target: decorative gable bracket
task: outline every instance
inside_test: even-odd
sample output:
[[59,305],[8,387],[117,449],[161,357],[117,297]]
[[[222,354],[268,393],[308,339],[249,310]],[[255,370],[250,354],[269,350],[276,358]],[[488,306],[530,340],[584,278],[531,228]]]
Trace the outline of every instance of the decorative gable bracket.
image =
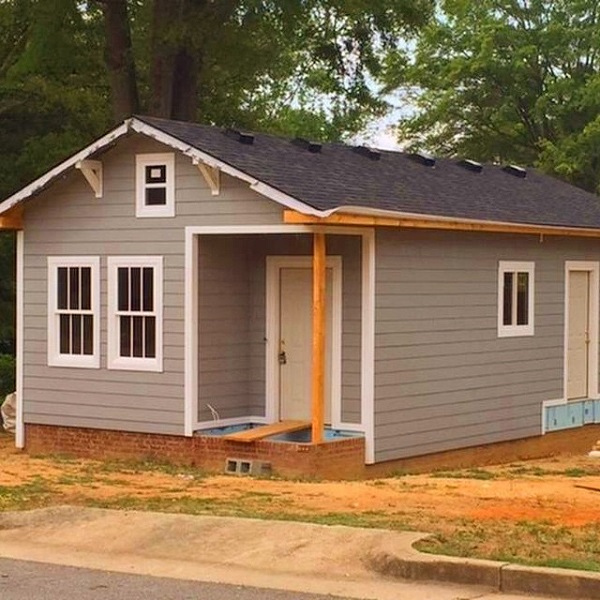
[[83,175],[94,192],[96,198],[102,198],[103,194],[103,177],[102,162],[94,160],[80,160],[75,165],[76,169],[80,170]]
[[210,188],[213,196],[219,195],[220,191],[220,170],[216,167],[210,166],[194,158],[193,162],[197,167],[205,180],[207,184]]

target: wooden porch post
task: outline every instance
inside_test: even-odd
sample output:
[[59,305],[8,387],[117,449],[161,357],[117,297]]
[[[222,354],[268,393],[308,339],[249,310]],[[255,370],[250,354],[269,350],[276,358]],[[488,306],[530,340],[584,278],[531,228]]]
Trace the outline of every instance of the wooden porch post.
[[326,289],[326,245],[324,233],[313,233],[313,314],[312,335],[313,339],[312,348],[312,380],[311,384],[312,394],[312,443],[317,444],[323,442],[324,420],[325,368]]

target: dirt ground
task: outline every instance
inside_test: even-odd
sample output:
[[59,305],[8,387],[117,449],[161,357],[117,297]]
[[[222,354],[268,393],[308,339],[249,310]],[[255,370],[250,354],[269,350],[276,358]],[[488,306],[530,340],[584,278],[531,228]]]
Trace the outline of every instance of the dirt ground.
[[600,522],[600,460],[586,457],[562,457],[523,463],[452,472],[402,476],[395,478],[353,482],[302,482],[272,479],[241,478],[229,476],[197,476],[186,470],[146,470],[140,465],[111,463],[109,469],[105,464],[87,460],[68,460],[51,457],[31,457],[14,449],[10,437],[2,435],[0,439],[0,486],[19,486],[41,478],[49,483],[59,495],[62,503],[77,503],[86,498],[97,500],[124,497],[144,498],[157,496],[173,498],[184,496],[220,500],[234,500],[244,496],[245,502],[266,504],[259,499],[267,497],[279,499],[288,509],[322,513],[343,512],[425,513],[437,518],[471,518],[480,520],[539,521],[574,526]]
[[418,549],[428,552],[550,566],[600,571],[600,459],[583,456],[568,456],[475,469],[408,475],[365,481],[313,482],[210,475],[194,469],[149,463],[120,461],[104,462],[52,456],[33,457],[14,449],[12,437],[0,433],[0,512],[64,505],[173,513],[302,521],[431,533],[430,537],[418,543]]

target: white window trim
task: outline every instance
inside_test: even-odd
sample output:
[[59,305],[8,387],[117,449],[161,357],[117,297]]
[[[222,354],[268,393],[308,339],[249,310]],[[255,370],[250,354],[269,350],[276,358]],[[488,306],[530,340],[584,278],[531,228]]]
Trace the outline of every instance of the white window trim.
[[[47,257],[48,287],[48,365],[53,366],[83,368],[100,368],[100,257],[81,256],[69,256],[65,257]],[[57,276],[59,267],[74,267],[91,267],[91,312],[94,318],[93,327],[93,355],[83,355],[61,354],[57,306]]]
[[[107,368],[114,370],[129,370],[163,372],[163,256],[120,256],[107,258],[108,273],[107,330]],[[117,299],[118,285],[117,272],[119,267],[154,267],[154,302],[156,317],[156,356],[152,358],[130,357],[120,357],[119,352],[119,318],[117,312]]]
[[[531,261],[499,261],[498,274],[498,296],[497,317],[498,337],[506,337],[529,336],[534,335],[535,277],[535,263]],[[527,325],[504,325],[503,320],[503,304],[504,274],[511,272],[525,272],[529,274],[528,310],[529,321]]]
[[[149,153],[149,154],[136,154],[136,217],[175,217],[175,157],[174,153]],[[154,164],[166,165],[166,205],[146,205],[145,198],[146,183],[145,178],[145,167]]]

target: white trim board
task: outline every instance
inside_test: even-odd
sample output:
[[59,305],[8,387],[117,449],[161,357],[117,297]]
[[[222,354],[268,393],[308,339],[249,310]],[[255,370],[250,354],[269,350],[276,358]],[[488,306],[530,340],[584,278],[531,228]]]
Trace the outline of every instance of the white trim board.
[[24,237],[24,231],[17,231],[16,240],[16,419],[15,446],[21,449],[25,447],[24,404],[24,372],[23,368],[24,350]]
[[198,235],[262,234],[286,234],[323,232],[328,234],[361,236],[362,240],[362,312],[361,345],[361,425],[346,423],[344,429],[364,432],[366,446],[365,461],[368,465],[374,463],[374,369],[375,347],[375,229],[363,227],[361,228],[280,224],[276,225],[211,226],[189,226],[185,228],[185,266],[186,272],[185,295],[185,372],[184,411],[185,435],[191,436],[198,425],[198,383],[197,379],[198,351],[197,327],[198,317]]
[[[272,422],[280,421],[280,370],[278,366],[278,357],[280,333],[280,300],[281,296],[280,279],[280,270],[286,268],[297,268],[312,269],[313,256],[267,255],[266,266],[266,329],[265,359],[266,371],[266,380],[265,399],[267,421]],[[341,418],[342,408],[341,403],[342,351],[342,256],[328,255],[326,259],[326,267],[333,269],[332,294],[333,307],[332,322],[331,375],[331,426],[336,429],[345,429]],[[310,397],[306,400],[310,405]]]
[[570,271],[587,271],[590,277],[589,286],[590,290],[589,305],[589,326],[590,342],[588,348],[588,399],[600,399],[598,375],[599,353],[599,309],[600,263],[595,261],[565,261],[564,300],[564,329],[563,352],[563,393],[564,401],[567,402],[568,359],[567,354],[569,329],[568,322]]

